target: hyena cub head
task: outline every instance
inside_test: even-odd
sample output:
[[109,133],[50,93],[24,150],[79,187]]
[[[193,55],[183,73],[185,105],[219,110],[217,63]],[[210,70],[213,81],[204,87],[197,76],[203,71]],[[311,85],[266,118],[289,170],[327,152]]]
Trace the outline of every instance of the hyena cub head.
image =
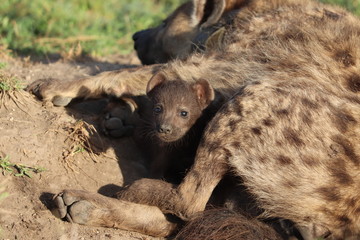
[[224,13],[236,8],[243,4],[247,0],[192,0],[182,5],[178,8],[158,26],[156,27],[140,31],[133,35],[134,47],[137,52],[139,58],[143,64],[165,63],[172,59],[185,59],[195,49],[200,45],[204,45],[206,41],[218,28],[214,26],[219,20]]
[[165,75],[162,73],[158,73],[150,80],[147,86],[147,94],[153,104],[153,114],[152,129],[160,141],[168,143],[173,142],[181,139],[193,127],[195,123],[201,116],[203,111],[214,99],[215,94],[213,89],[206,80],[199,80],[194,83],[189,83],[182,80],[167,80]]

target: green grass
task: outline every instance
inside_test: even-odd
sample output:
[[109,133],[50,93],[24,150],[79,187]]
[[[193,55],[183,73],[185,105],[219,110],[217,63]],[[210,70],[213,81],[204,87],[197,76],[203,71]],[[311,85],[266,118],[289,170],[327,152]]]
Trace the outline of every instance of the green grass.
[[[14,76],[10,76],[0,72],[0,93],[3,93],[13,91],[17,91],[23,89],[24,87],[22,83],[19,79]],[[1,62],[0,64],[1,66]]]
[[[0,201],[1,201],[6,198],[9,194],[7,192],[3,192],[1,193],[0,194]],[[0,190],[2,190],[1,187]]]
[[[9,193],[7,192],[5,192],[5,185],[6,181],[4,180],[0,182],[0,205],[4,199],[9,196]],[[0,228],[0,237],[1,239],[2,231],[1,226]],[[0,209],[0,215],[1,213],[1,207]]]
[[10,175],[13,171],[12,165],[9,160],[9,158],[10,157],[6,156],[3,158],[0,157],[0,167],[2,170],[3,175],[6,175],[6,173],[10,173]]
[[343,7],[357,15],[360,16],[360,0],[319,0],[322,2],[332,4],[339,5]]
[[8,64],[4,62],[0,62],[0,70],[5,68],[7,65]]
[[83,51],[88,54],[95,55],[103,55],[115,53],[126,53],[132,50],[132,42],[131,37],[134,32],[157,24],[182,1],[179,0],[88,0],[2,0],[0,6],[0,44],[4,45],[15,52],[23,54],[46,54],[64,52],[68,51],[80,42]]
[[45,169],[41,167],[31,167],[20,164],[10,162],[9,156],[4,156],[6,157],[0,157],[0,169],[2,170],[2,174],[5,175],[13,175],[17,177],[22,177],[26,176],[30,178],[32,177],[31,174],[34,173],[38,173],[44,171],[45,171]]
[[[132,49],[132,42],[131,37],[134,32],[156,25],[163,19],[184,0],[61,0],[2,0],[0,6],[0,48],[4,46],[16,53],[28,55],[32,54],[71,53],[77,45],[81,44],[80,52],[94,56],[118,53],[129,53]],[[341,5],[360,16],[360,0],[322,0],[320,1]]]

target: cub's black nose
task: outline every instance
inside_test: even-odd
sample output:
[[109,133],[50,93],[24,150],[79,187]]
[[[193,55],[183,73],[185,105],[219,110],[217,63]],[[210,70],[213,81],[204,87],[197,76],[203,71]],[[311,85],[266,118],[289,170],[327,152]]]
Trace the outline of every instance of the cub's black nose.
[[170,126],[166,125],[161,125],[157,127],[157,131],[162,134],[168,134],[172,133],[172,128]]

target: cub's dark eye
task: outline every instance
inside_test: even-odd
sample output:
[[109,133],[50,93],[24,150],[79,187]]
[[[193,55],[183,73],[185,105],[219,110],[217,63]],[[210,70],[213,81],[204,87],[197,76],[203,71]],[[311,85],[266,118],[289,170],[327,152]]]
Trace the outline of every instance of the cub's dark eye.
[[188,116],[188,112],[186,111],[181,111],[180,114],[181,117],[187,117]]
[[153,109],[153,112],[156,114],[158,114],[162,112],[162,107],[158,105],[159,106],[155,106]]

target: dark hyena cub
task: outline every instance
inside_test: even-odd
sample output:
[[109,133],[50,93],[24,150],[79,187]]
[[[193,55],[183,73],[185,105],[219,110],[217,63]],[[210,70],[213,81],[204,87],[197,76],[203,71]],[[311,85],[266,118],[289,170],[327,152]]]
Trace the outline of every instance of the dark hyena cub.
[[[204,129],[207,123],[214,115],[222,104],[223,100],[220,94],[215,92],[214,90],[206,80],[202,80],[192,83],[186,82],[182,80],[167,80],[165,74],[159,73],[152,78],[148,83],[146,92],[153,106],[152,112],[141,127],[140,131],[148,135],[147,140],[151,147],[152,161],[150,169],[150,174],[152,178],[160,178],[164,177],[173,182],[177,182],[182,179],[186,171],[191,165],[195,156],[196,150]],[[136,135],[141,136],[141,134]]]
[[102,126],[106,134],[115,137],[119,137],[128,136],[133,134],[135,140],[146,156],[150,156],[150,178],[164,178],[169,181],[178,183],[182,178],[187,170],[191,165],[195,156],[196,150],[206,124],[211,120],[224,101],[223,97],[220,93],[215,91],[206,80],[201,80],[191,83],[181,80],[168,80],[163,73],[157,73],[149,82],[146,89],[147,97],[143,96],[129,97],[122,98],[109,103],[107,108],[106,113]]

